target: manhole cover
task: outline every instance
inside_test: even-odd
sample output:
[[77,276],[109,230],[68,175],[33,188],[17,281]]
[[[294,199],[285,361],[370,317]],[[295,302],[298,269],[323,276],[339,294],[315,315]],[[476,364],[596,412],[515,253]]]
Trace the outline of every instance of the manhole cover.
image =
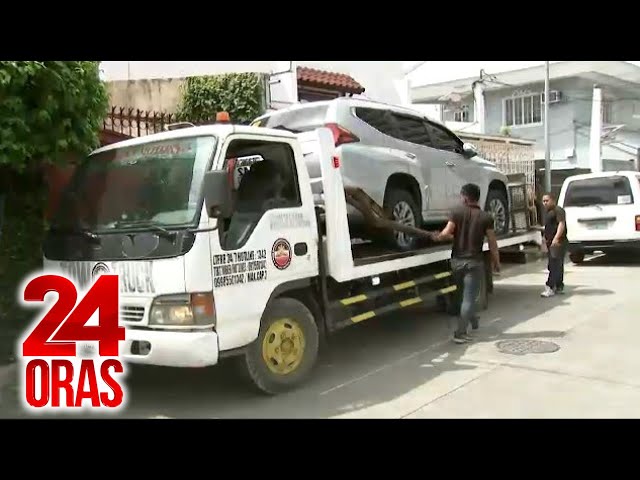
[[505,340],[497,343],[496,345],[499,351],[506,354],[519,355],[525,355],[531,353],[535,354],[552,353],[559,350],[560,346],[550,341],[530,340]]

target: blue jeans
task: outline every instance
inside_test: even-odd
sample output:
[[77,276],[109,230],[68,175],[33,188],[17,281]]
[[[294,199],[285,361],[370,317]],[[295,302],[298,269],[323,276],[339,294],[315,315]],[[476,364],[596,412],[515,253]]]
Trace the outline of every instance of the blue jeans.
[[466,335],[469,324],[473,321],[476,315],[476,310],[477,300],[482,283],[482,277],[484,274],[484,263],[482,260],[470,259],[463,259],[451,258],[451,266],[457,287],[462,290],[462,300],[460,312],[458,319],[458,325],[454,335],[457,336]]

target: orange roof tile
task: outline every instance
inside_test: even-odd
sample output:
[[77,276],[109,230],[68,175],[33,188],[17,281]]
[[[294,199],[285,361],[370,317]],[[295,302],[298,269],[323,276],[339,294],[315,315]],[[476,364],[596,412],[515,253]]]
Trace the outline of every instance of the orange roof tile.
[[365,88],[350,76],[345,74],[338,73],[303,67],[297,67],[297,79],[299,84],[313,87],[328,88],[346,93],[359,94],[364,92]]

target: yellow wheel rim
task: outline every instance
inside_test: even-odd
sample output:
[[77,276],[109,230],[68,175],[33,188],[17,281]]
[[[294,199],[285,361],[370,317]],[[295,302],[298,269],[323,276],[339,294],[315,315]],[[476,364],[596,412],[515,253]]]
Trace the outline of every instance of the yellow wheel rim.
[[289,319],[279,319],[272,323],[266,331],[262,344],[262,355],[265,363],[271,372],[280,375],[286,375],[291,373],[298,368],[304,356],[305,340],[303,332],[296,321]]

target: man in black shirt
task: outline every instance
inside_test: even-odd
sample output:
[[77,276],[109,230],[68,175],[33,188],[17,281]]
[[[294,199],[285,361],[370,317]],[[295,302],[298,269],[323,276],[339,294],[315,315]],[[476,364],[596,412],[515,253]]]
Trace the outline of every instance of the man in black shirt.
[[466,184],[461,188],[462,205],[456,208],[450,213],[448,223],[442,232],[432,234],[433,241],[453,240],[451,267],[459,288],[462,287],[462,303],[457,328],[452,339],[457,343],[463,343],[472,340],[467,331],[470,322],[474,330],[478,328],[478,320],[476,314],[476,302],[483,279],[484,271],[484,258],[482,249],[485,237],[488,239],[493,267],[496,272],[500,269],[499,254],[494,229],[494,221],[491,215],[483,211],[478,204],[480,197],[480,188],[474,184]]
[[563,283],[565,257],[568,244],[567,234],[566,215],[564,210],[556,204],[555,197],[548,193],[543,196],[542,202],[546,210],[544,226],[544,236],[548,252],[548,268],[549,272],[545,290],[540,295],[547,298],[564,291],[564,281]]

